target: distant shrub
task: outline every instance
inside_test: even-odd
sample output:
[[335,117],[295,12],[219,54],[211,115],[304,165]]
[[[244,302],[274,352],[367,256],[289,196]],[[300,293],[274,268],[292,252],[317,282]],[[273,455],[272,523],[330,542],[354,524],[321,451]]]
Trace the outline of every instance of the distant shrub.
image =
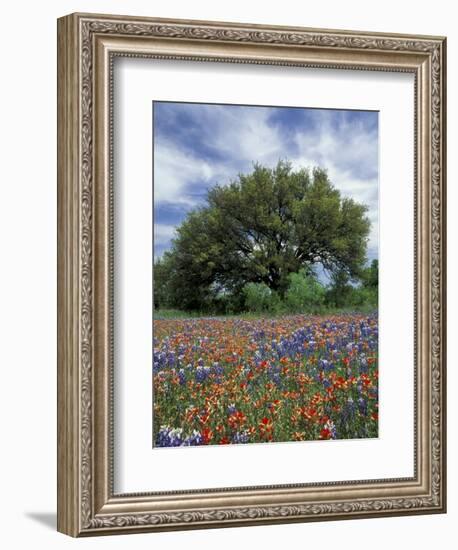
[[347,284],[346,285],[336,286],[330,286],[327,290],[325,301],[328,308],[335,309],[349,308],[364,311],[371,310],[378,307],[378,288],[369,288],[362,285],[354,286]]
[[315,276],[307,274],[303,270],[299,272],[290,274],[288,278],[289,284],[285,296],[285,305],[288,311],[296,313],[320,313],[323,309],[326,291],[325,287],[317,280]]
[[245,309],[251,312],[255,312],[259,313],[264,312],[269,312],[274,313],[278,312],[281,307],[281,301],[277,293],[273,291],[264,283],[247,283],[243,288],[243,292],[245,300]]
[[342,270],[337,272],[332,275],[331,282],[326,291],[325,304],[330,309],[336,309],[351,308],[363,311],[367,311],[378,307],[378,260],[373,260],[369,267],[365,268],[362,272],[358,280],[351,281],[349,275]]
[[350,299],[351,305],[356,306],[377,307],[378,301],[378,288],[369,288],[362,286],[353,289]]

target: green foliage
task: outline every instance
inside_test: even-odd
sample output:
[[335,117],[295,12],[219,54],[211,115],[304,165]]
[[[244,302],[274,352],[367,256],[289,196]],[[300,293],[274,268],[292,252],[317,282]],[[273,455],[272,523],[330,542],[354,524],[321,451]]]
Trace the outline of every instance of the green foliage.
[[247,283],[243,288],[243,292],[245,300],[245,310],[258,313],[267,312],[275,313],[279,308],[280,304],[280,300],[277,293],[273,291],[264,283]]
[[293,273],[288,276],[289,284],[285,296],[285,303],[289,312],[300,313],[320,313],[323,309],[326,291],[324,286],[318,281],[316,277],[302,270],[298,273]]
[[362,284],[365,288],[372,289],[378,289],[378,279],[379,263],[377,259],[373,259],[369,267],[364,269],[361,275]]
[[319,169],[293,171],[291,163],[280,161],[273,170],[255,163],[252,173],[240,175],[227,185],[216,185],[208,193],[206,206],[191,212],[178,229],[171,249],[155,267],[155,303],[187,310],[232,310],[243,307],[240,297],[246,296],[242,290],[250,283],[266,285],[282,301],[290,283],[289,275],[319,263],[332,273],[343,272],[350,279],[357,279],[362,273],[370,224],[366,215],[367,207],[350,199],[342,197],[329,180],[325,170]]
[[153,282],[153,303],[155,309],[163,309],[169,307],[172,301],[172,293],[170,290],[169,285],[170,267],[171,259],[170,254],[165,253],[163,257],[157,260],[154,265],[153,274],[154,281]]
[[378,305],[378,260],[373,260],[370,267],[363,269],[360,282],[357,286],[351,284],[347,274],[343,272],[338,272],[333,275],[331,283],[327,290],[325,298],[325,302],[328,307],[333,309],[352,308],[363,310],[367,308],[376,308]]
[[378,304],[378,289],[374,288],[370,289],[362,286],[353,289],[351,304],[357,307],[365,306],[370,307],[376,308]]
[[326,292],[326,303],[329,307],[336,308],[341,308],[351,304],[350,298],[353,292],[353,288],[350,284],[348,275],[343,271],[338,271],[332,274],[331,283]]

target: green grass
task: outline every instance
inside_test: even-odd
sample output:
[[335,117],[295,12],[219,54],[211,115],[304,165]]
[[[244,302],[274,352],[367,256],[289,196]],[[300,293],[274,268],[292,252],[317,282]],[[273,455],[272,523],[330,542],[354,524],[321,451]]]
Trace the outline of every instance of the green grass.
[[337,308],[323,308],[319,311],[314,312],[306,311],[301,312],[295,311],[280,310],[276,312],[268,312],[270,311],[258,312],[219,313],[200,311],[184,311],[176,309],[155,309],[153,315],[154,320],[200,318],[204,317],[213,318],[239,318],[246,319],[275,318],[282,317],[286,315],[296,315],[300,314],[307,315],[332,315],[362,313],[371,313],[377,308],[373,305],[366,304],[358,306]]
[[241,318],[252,319],[263,318],[280,317],[286,313],[277,313],[277,314],[266,312],[243,312],[230,314],[218,313],[213,313],[197,311],[185,311],[173,309],[160,309],[158,310],[154,310],[153,316],[155,320],[172,319],[203,318],[201,317],[218,318]]

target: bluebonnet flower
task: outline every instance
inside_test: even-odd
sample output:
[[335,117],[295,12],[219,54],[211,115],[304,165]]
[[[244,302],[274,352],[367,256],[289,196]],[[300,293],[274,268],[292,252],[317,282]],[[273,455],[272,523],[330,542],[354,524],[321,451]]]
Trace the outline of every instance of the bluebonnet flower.
[[322,368],[324,372],[329,372],[335,368],[335,364],[326,359],[320,359],[318,363],[320,367],[321,368]]
[[329,430],[332,439],[336,439],[337,438],[337,434],[336,427],[334,423],[330,418],[326,423],[325,426],[325,428]]
[[350,396],[347,400],[347,401],[342,408],[341,415],[342,420],[345,424],[346,423],[350,422],[353,418],[355,414],[356,410],[356,405],[354,402],[353,398]]
[[361,415],[366,416],[367,416],[367,402],[364,398],[360,397],[358,400],[358,408]]
[[271,378],[274,384],[278,387],[282,387],[282,382],[280,373],[276,372],[277,373],[273,373]]
[[178,372],[179,381],[180,385],[184,385],[186,382],[186,377],[185,372],[183,368],[180,368]]
[[174,351],[170,350],[167,355],[167,363],[169,367],[173,367],[175,365],[176,361],[176,356]]
[[247,432],[245,431],[241,432],[237,432],[233,435],[232,439],[232,443],[248,443],[249,441],[249,436]]
[[160,447],[170,447],[181,446],[183,442],[182,435],[182,428],[172,428],[168,426],[162,426],[159,431],[157,435],[156,441],[156,445]]
[[201,445],[203,440],[202,435],[196,430],[194,430],[192,435],[186,438],[183,443],[183,446],[192,446]]
[[195,374],[195,378],[197,383],[203,383],[208,377],[210,373],[210,367],[198,366],[196,369]]
[[218,376],[222,376],[224,373],[224,367],[221,366],[218,362],[214,362],[212,366],[212,372]]
[[360,373],[367,373],[368,371],[368,363],[365,354],[361,354],[359,360],[359,369]]

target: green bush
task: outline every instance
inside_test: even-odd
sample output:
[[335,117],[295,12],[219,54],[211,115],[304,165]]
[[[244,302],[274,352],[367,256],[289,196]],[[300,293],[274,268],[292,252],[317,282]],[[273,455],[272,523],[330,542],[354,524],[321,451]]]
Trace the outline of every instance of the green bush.
[[281,308],[281,301],[277,293],[273,291],[264,283],[247,283],[243,288],[243,293],[245,300],[245,308],[247,311],[260,313],[264,312],[277,313]]
[[325,299],[326,306],[330,309],[350,308],[360,310],[365,310],[377,308],[378,304],[378,287],[375,286],[371,287],[365,286],[364,282],[360,283],[356,286],[350,284],[344,280],[336,278],[333,282],[327,289]]
[[302,270],[297,273],[293,273],[288,276],[289,284],[285,296],[285,304],[288,311],[296,313],[319,313],[323,310],[326,291],[324,286],[317,280],[315,276],[307,274]]
[[378,299],[378,289],[374,288],[367,288],[363,286],[353,288],[351,296],[351,305],[356,306],[366,306],[377,307]]

